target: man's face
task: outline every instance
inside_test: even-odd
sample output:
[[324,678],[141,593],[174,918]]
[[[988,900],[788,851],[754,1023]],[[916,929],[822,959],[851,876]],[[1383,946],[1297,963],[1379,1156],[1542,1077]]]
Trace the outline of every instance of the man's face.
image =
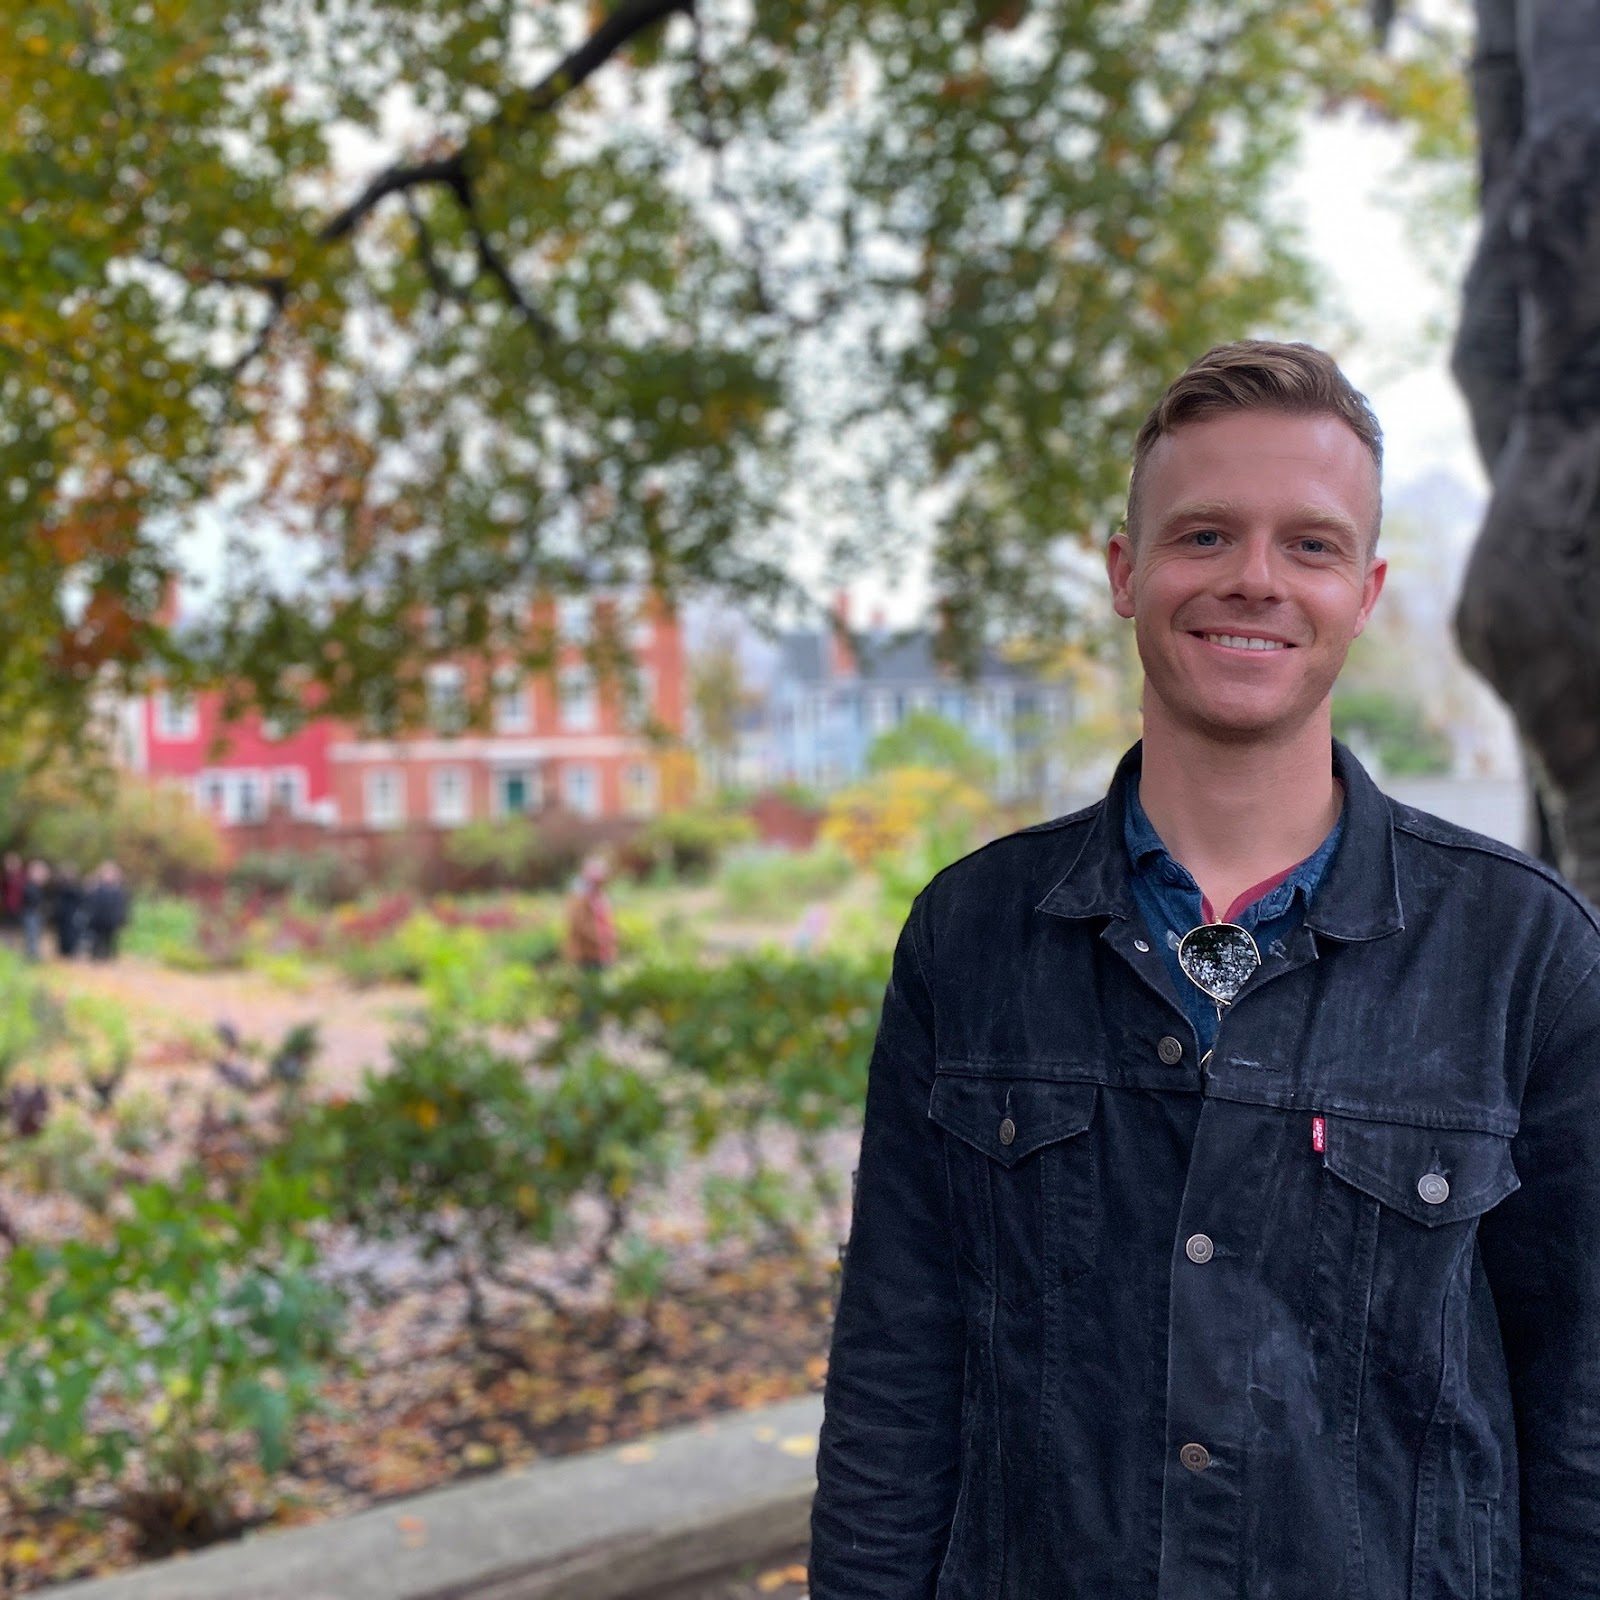
[[1182,426],[1158,440],[1144,463],[1137,529],[1114,536],[1107,558],[1117,614],[1133,619],[1149,695],[1172,721],[1225,744],[1275,741],[1297,732],[1326,702],[1352,640],[1360,633],[1382,587],[1387,564],[1370,556],[1378,494],[1376,466],[1359,437],[1337,416],[1295,416],[1245,410]]

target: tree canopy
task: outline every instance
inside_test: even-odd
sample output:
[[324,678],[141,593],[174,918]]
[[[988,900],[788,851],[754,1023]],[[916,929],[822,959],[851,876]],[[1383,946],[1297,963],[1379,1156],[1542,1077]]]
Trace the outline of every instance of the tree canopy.
[[[652,584],[670,599],[706,591],[758,609],[793,595],[796,548],[814,547],[824,571],[929,550],[947,658],[967,662],[996,626],[1048,634],[1064,617],[1059,550],[1115,523],[1137,420],[1171,372],[1215,341],[1285,324],[1313,304],[1314,277],[1273,192],[1308,107],[1355,102],[1412,124],[1425,154],[1466,136],[1457,40],[1414,28],[1375,50],[1363,0],[497,0],[37,0],[0,38],[0,476],[9,534],[0,577],[0,721],[71,724],[94,682],[126,681],[153,663],[176,678],[225,677],[280,716],[316,685],[328,710],[391,722],[417,710],[429,657],[506,649],[537,667],[550,653],[506,597]],[[208,517],[232,539],[226,592],[207,625],[174,637],[159,624],[163,583],[180,565],[179,533]]]

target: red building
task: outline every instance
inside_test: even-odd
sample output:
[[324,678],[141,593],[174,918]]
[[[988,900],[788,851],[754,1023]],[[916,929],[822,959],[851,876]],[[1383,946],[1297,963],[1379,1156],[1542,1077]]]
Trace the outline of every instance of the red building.
[[330,766],[330,750],[339,730],[330,720],[312,721],[296,732],[280,735],[252,711],[231,725],[223,723],[220,691],[189,697],[158,689],[134,704],[129,724],[130,760],[135,769],[155,778],[180,781],[190,786],[197,804],[227,826],[252,825],[275,813],[330,825],[339,821]]
[[[648,604],[617,618],[638,665],[635,693],[597,683],[583,652],[597,617],[596,603],[571,601],[534,608],[532,624],[555,627],[559,645],[556,670],[533,678],[505,670],[495,676],[490,729],[458,732],[468,689],[468,667],[441,663],[430,670],[430,721],[436,731],[393,739],[373,738],[329,718],[280,737],[252,713],[226,728],[220,718],[221,693],[205,693],[188,700],[158,689],[132,708],[128,741],[134,769],[191,785],[198,803],[228,827],[252,826],[275,814],[344,829],[449,828],[480,819],[553,810],[587,818],[647,815],[689,799],[687,773],[646,736],[650,726],[681,735],[686,713],[685,669],[680,624],[664,607]],[[622,602],[605,598],[597,609],[618,608]]]

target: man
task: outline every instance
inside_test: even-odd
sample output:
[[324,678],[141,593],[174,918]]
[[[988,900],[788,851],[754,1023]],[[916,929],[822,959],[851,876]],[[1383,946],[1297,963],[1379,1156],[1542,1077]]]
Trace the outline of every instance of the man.
[[812,1600],[1406,1600],[1600,1597],[1600,937],[1592,912],[1554,876],[1514,851],[1388,800],[1330,733],[1329,691],[1379,595],[1380,439],[1376,420],[1328,357],[1305,346],[1250,342],[1214,349],[1172,385],[1138,435],[1127,523],[1107,552],[1115,608],[1133,623],[1145,670],[1144,735],[1095,807],[994,842],[935,878],[902,931],[871,1068],[855,1210],[828,1382],[813,1530]]

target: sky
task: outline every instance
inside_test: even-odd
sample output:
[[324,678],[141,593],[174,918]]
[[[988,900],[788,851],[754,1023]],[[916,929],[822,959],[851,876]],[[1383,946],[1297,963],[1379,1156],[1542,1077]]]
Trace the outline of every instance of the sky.
[[[1456,288],[1471,242],[1471,229],[1464,227],[1443,277],[1423,266],[1399,208],[1383,199],[1402,151],[1394,133],[1352,114],[1309,123],[1299,162],[1285,193],[1285,210],[1302,228],[1309,255],[1321,267],[1330,306],[1343,313],[1354,337],[1336,350],[1346,371],[1373,403],[1386,434],[1388,489],[1415,503],[1427,484],[1445,485],[1439,513],[1450,518],[1451,547],[1464,557],[1484,489],[1463,406],[1448,373],[1445,341],[1424,339],[1424,329],[1452,325]],[[894,588],[864,580],[856,590],[858,616],[881,608],[893,624],[915,621],[927,601],[925,584],[903,570]],[[222,530],[210,520],[190,536],[187,549],[202,590],[216,579],[222,560]],[[1455,572],[1441,572],[1441,582],[1454,583]]]
[[1304,230],[1309,256],[1321,266],[1336,301],[1346,309],[1358,333],[1355,342],[1339,353],[1346,372],[1373,404],[1386,435],[1386,477],[1397,488],[1443,471],[1482,497],[1485,482],[1472,442],[1466,411],[1448,371],[1448,349],[1443,342],[1427,344],[1422,331],[1431,323],[1453,326],[1457,287],[1472,244],[1472,229],[1464,228],[1454,247],[1446,281],[1429,275],[1407,233],[1401,210],[1382,198],[1400,151],[1394,133],[1352,116],[1311,124],[1288,199]]

